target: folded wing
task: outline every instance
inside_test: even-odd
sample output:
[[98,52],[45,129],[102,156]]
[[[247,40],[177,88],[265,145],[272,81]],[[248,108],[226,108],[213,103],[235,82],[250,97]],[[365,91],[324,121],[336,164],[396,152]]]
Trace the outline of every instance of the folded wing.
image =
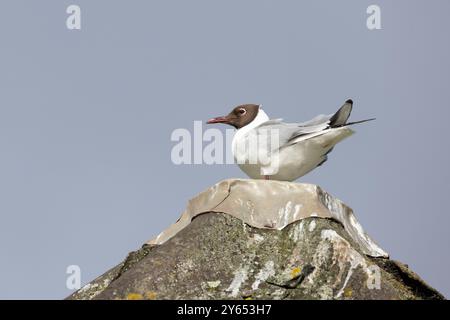
[[279,146],[272,144],[269,148],[271,152],[276,151],[276,149],[323,134],[328,129],[340,127],[345,125],[351,113],[353,101],[347,100],[344,104],[335,114],[327,115],[319,115],[308,121],[301,123],[285,123],[280,119],[270,120],[255,128],[258,136],[266,136],[271,133],[277,133],[279,137]]

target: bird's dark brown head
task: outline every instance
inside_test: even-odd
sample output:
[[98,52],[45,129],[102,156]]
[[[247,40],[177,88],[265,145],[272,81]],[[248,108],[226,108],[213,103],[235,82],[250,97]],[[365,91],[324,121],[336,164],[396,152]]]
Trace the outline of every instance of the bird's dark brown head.
[[238,129],[242,128],[254,120],[258,114],[259,109],[259,105],[253,104],[244,104],[236,107],[226,116],[219,117],[213,118],[207,121],[208,124],[217,123],[221,123],[228,124]]

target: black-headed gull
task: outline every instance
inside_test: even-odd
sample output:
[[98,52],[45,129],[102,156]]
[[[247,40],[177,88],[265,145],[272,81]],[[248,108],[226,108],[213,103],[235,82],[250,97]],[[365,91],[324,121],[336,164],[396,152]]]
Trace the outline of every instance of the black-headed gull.
[[294,181],[324,163],[335,145],[355,132],[348,125],[374,120],[370,119],[347,123],[353,104],[352,100],[347,100],[344,104],[334,115],[320,115],[307,122],[299,123],[285,123],[280,119],[270,120],[267,114],[262,109],[261,105],[247,104],[237,106],[227,116],[212,118],[206,123],[223,123],[231,125],[237,129],[232,142],[232,150],[234,158],[241,169],[250,177],[256,179],[269,179],[287,181]]

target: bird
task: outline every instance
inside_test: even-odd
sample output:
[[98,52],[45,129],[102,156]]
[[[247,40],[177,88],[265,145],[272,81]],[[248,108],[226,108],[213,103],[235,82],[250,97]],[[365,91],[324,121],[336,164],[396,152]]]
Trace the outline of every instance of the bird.
[[243,172],[253,179],[258,179],[288,181],[294,181],[327,162],[329,154],[337,144],[354,133],[350,126],[356,124],[376,120],[372,118],[353,122],[347,122],[353,107],[353,101],[349,98],[334,114],[326,115],[321,114],[308,121],[300,123],[286,123],[281,119],[270,119],[259,104],[244,104],[236,106],[228,115],[209,119],[206,124],[216,124],[220,123],[230,125],[237,129],[232,140],[231,150],[235,161]]

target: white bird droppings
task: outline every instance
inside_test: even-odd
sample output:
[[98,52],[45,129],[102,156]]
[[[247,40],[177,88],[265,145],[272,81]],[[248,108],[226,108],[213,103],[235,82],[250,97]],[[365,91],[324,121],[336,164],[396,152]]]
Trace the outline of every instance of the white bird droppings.
[[238,269],[234,274],[235,275],[231,283],[227,289],[225,290],[231,292],[230,296],[232,297],[236,297],[242,284],[247,280],[248,276],[248,266],[246,266]]
[[311,232],[315,229],[316,225],[316,223],[313,219],[313,221],[311,221],[308,228],[309,232]]
[[274,262],[272,261],[267,261],[265,265],[256,276],[255,279],[256,279],[254,283],[252,285],[252,289],[254,290],[258,289],[259,286],[261,282],[266,280],[267,279],[271,276],[275,275],[274,264]]

